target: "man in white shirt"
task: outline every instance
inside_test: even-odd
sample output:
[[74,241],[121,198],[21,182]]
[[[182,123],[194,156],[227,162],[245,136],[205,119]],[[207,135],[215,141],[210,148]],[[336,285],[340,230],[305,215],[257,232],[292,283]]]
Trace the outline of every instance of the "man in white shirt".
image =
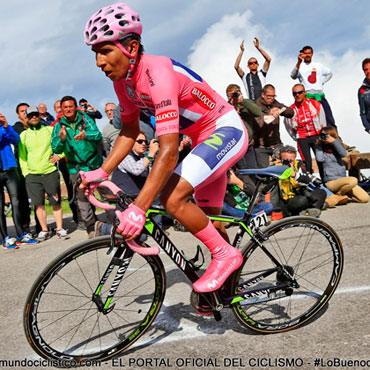
[[291,73],[291,78],[294,79],[298,78],[300,83],[304,85],[306,92],[306,97],[309,99],[314,99],[321,102],[323,108],[325,113],[327,125],[336,128],[335,121],[329,104],[325,97],[323,90],[323,85],[330,80],[333,74],[330,69],[324,66],[320,63],[312,62],[313,50],[311,46],[304,46],[298,56],[298,61]]

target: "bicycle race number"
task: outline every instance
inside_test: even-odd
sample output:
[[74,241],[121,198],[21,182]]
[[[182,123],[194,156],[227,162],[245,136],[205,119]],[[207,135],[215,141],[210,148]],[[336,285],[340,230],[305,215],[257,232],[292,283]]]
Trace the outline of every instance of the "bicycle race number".
[[258,214],[253,218],[251,220],[249,224],[251,231],[254,231],[257,227],[259,228],[263,226],[268,223],[268,219],[266,214],[263,210],[262,212]]

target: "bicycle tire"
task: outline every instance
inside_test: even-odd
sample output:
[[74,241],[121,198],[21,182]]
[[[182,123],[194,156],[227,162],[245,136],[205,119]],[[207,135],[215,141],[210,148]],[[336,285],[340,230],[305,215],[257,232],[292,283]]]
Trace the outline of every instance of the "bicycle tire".
[[[343,268],[343,250],[340,239],[333,229],[321,220],[311,217],[297,216],[281,220],[263,230],[263,234],[266,240],[261,242],[279,262],[288,268],[298,283],[299,287],[275,294],[261,294],[232,304],[232,311],[242,325],[254,331],[261,333],[278,333],[298,328],[317,315],[322,308],[326,305],[333,294],[340,280]],[[233,278],[232,284],[235,294],[240,290],[239,285],[263,271],[273,268],[274,264],[271,260],[254,241],[250,241],[242,252],[244,260],[242,265]],[[282,283],[283,278],[276,272],[258,282],[252,289],[273,288]]]
[[[91,298],[113,256],[106,253],[110,244],[110,236],[104,236],[83,242],[65,252],[52,261],[43,271],[34,283],[27,297],[24,313],[24,328],[27,339],[34,350],[43,358],[70,361],[74,363],[91,360],[105,360],[115,356],[129,347],[145,333],[158,314],[164,299],[166,287],[165,271],[161,259],[157,256],[143,256],[134,254],[123,278],[110,305],[116,304],[109,314],[101,313]],[[115,275],[115,268],[100,293],[104,302]]]

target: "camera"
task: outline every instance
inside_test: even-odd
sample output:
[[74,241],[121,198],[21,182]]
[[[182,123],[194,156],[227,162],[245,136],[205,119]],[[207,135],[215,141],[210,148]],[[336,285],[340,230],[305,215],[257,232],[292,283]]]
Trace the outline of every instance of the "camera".
[[85,109],[88,109],[88,105],[86,103],[82,105]]
[[288,168],[293,161],[290,159],[284,159],[283,158],[282,163],[284,166],[288,166]]
[[233,99],[237,99],[239,96],[239,91],[237,90],[238,91],[234,91],[231,96],[232,96]]
[[328,136],[328,134],[323,132],[319,133],[319,140],[323,142],[325,142]]

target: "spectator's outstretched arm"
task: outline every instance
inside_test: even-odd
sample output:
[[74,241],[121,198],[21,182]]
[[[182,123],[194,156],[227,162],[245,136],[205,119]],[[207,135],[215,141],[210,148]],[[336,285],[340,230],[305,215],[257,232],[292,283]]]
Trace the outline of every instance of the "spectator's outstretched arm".
[[259,39],[256,37],[255,37],[253,42],[255,47],[256,47],[259,52],[261,53],[265,60],[264,64],[262,69],[263,69],[264,72],[267,72],[269,69],[271,61],[271,58],[264,49],[261,48],[259,44]]
[[240,77],[243,77],[244,73],[243,69],[240,67],[240,63],[245,49],[244,46],[244,39],[241,43],[240,48],[240,52],[235,62],[235,63],[234,67]]

